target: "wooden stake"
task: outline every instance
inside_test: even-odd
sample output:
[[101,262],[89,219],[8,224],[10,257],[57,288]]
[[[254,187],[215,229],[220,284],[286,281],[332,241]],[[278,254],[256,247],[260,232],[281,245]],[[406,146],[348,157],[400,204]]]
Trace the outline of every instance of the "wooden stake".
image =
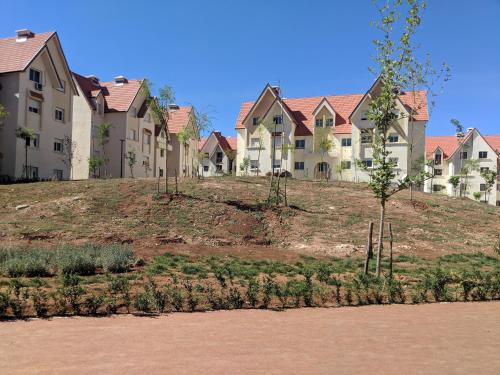
[[175,169],[175,187],[176,195],[178,195],[178,182],[177,173],[177,169]]
[[369,222],[368,231],[367,243],[366,248],[366,256],[364,268],[364,274],[367,275],[368,273],[369,266],[369,262],[373,255],[372,254],[372,244],[373,226],[373,222]]
[[390,223],[388,223],[389,233],[389,250],[390,254],[389,265],[389,276],[392,280],[393,272],[393,239],[392,224]]

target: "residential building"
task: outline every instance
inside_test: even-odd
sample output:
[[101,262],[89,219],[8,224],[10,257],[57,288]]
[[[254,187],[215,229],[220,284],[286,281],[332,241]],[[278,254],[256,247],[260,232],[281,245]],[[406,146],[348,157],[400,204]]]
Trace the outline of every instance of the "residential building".
[[198,149],[199,135],[197,131],[194,108],[191,106],[179,106],[175,104],[170,104],[164,116],[167,120],[171,149],[168,154],[168,173],[170,177],[176,174],[179,176],[193,176],[197,174],[198,168]]
[[[156,128],[160,123],[148,105],[149,99],[143,87],[143,80],[130,80],[123,76],[117,76],[112,82],[102,82],[95,76],[84,76],[74,73],[74,77],[77,84],[79,96],[74,98],[73,111],[74,109],[73,138],[75,144],[74,163],[74,179],[86,179],[90,177],[152,177],[161,174],[161,168],[157,164]],[[89,164],[90,158],[94,160],[108,160],[92,171]],[[109,124],[109,129],[103,137],[98,135],[101,124]],[[135,163],[128,162],[135,157]]]
[[[281,97],[279,88],[267,84],[255,102],[247,102],[242,104],[236,124],[237,138],[237,174],[243,174],[239,167],[245,158],[250,159],[250,170],[252,174],[287,170],[294,178],[309,179],[334,178],[351,181],[370,181],[369,171],[357,167],[357,160],[362,161],[368,169],[372,166],[372,144],[374,136],[374,124],[368,120],[366,114],[371,98],[379,93],[381,82],[379,78],[365,94],[322,96],[293,99],[285,99]],[[428,119],[427,100],[425,91],[419,91],[412,93],[401,93],[397,102],[397,110],[400,118],[389,131],[389,142],[387,147],[391,153],[390,157],[397,165],[398,178],[408,174],[424,156],[425,125]],[[273,161],[273,146],[276,151]]]
[[214,131],[205,139],[201,140],[199,145],[201,162],[199,173],[205,176],[219,176],[225,174],[232,174],[235,166],[236,148],[236,137],[225,137],[218,131]]
[[[474,193],[481,193],[481,201],[485,201],[490,204],[500,206],[500,160],[500,135],[483,136],[476,128],[468,128],[466,134],[458,134],[454,136],[438,136],[426,137],[425,143],[427,164],[426,170],[434,177],[425,181],[424,191],[429,192],[446,194],[450,196],[464,196],[472,199]],[[481,173],[485,170],[497,171],[497,180],[490,193],[486,193],[487,187]],[[462,175],[459,186],[455,189],[449,181],[450,177]],[[464,167],[468,169],[468,173],[461,173]]]
[[[71,179],[71,165],[68,148],[72,135],[73,112],[72,105],[74,96],[78,95],[57,32],[37,33],[24,29],[17,31],[15,37],[0,39],[0,103],[5,106],[9,114],[0,125],[0,180],[13,180],[22,178],[39,179]],[[16,132],[18,128],[31,129],[35,136],[26,140],[16,137]],[[26,164],[25,144],[28,148]]]

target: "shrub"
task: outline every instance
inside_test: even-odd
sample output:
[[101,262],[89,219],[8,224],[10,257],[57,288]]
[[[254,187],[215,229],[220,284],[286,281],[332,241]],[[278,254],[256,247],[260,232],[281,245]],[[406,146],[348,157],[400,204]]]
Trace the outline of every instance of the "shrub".
[[135,296],[134,301],[134,306],[137,311],[145,313],[152,313],[155,309],[155,302],[151,294],[147,293],[140,293]]
[[449,299],[449,291],[447,286],[452,280],[451,275],[450,275],[439,267],[430,272],[430,276],[428,279],[430,287],[431,292],[436,302],[445,301]]
[[264,280],[263,287],[262,286],[263,294],[263,306],[264,308],[268,308],[273,296],[275,293],[275,288],[276,286],[274,281],[268,276],[266,276]]
[[459,285],[462,287],[463,301],[468,301],[472,291],[475,288],[476,284],[475,280],[473,279],[473,275],[466,271],[463,271],[460,276],[459,281]]
[[72,309],[74,314],[80,314],[80,300],[81,296],[86,292],[80,285],[81,281],[77,275],[71,274],[62,274],[61,281],[62,285],[59,289],[60,294],[66,301]]
[[131,299],[130,292],[130,284],[128,279],[124,277],[119,276],[110,280],[108,287],[108,291],[113,298],[121,298],[128,312],[130,312]]
[[91,247],[76,248],[74,247],[63,247],[57,250],[57,265],[60,272],[65,275],[73,274],[76,275],[91,275],[96,273],[97,263],[95,253],[95,248]]
[[279,285],[277,282],[276,286],[275,293],[279,300],[281,305],[281,308],[284,309],[287,307],[288,302],[288,298],[290,294],[289,287],[288,289],[288,284],[284,283],[280,283]]
[[10,277],[18,277],[25,276],[27,277],[48,276],[52,274],[51,268],[52,256],[50,251],[43,249],[17,249],[15,250],[0,250],[1,255],[0,260],[0,264],[3,263],[4,274]]
[[320,263],[316,272],[318,281],[322,282],[323,283],[328,283],[330,279],[330,275],[331,275],[333,271],[332,266],[326,263]]
[[14,316],[19,319],[23,317],[24,308],[27,301],[29,297],[28,290],[20,279],[16,278],[9,281],[9,289],[11,296],[9,300],[10,307]]
[[133,251],[130,247],[121,245],[108,245],[101,248],[100,251],[100,263],[104,271],[116,273],[120,273],[128,271],[130,267],[134,262]]
[[[195,294],[195,289],[190,281],[185,281],[184,284],[184,288],[186,289],[187,293],[187,300],[190,311],[195,311],[197,306],[198,306],[199,300],[199,299],[196,293]],[[183,307],[179,308],[182,309],[182,308]]]
[[240,309],[243,307],[244,301],[238,288],[232,286],[229,290],[228,301],[230,306],[235,309]]
[[84,304],[89,315],[95,316],[99,314],[99,309],[104,305],[106,301],[106,297],[102,294],[96,294],[90,293],[92,294],[87,295],[85,299]]
[[259,281],[257,279],[253,278],[249,280],[246,294],[250,305],[254,308],[257,306],[258,302],[258,298],[260,287]]
[[7,312],[8,308],[10,305],[10,298],[8,293],[6,292],[0,291],[0,319],[6,317]]
[[406,301],[406,297],[403,285],[401,282],[392,278],[388,278],[387,277],[386,282],[388,289],[388,302],[391,303],[405,303]]
[[338,278],[334,276],[331,276],[329,282],[328,280],[328,284],[334,286],[335,289],[334,290],[332,294],[333,294],[334,299],[339,307],[341,303],[341,291],[342,281]]
[[46,317],[48,310],[47,304],[48,296],[46,292],[42,288],[43,282],[38,278],[33,280],[34,286],[31,296],[33,302],[33,306],[37,317]]
[[304,295],[305,285],[304,281],[294,279],[287,281],[286,287],[290,296],[294,299],[294,304],[295,308],[300,306],[301,297]]
[[315,285],[314,287],[314,291],[316,295],[318,295],[321,302],[322,307],[323,306],[327,303],[329,294],[329,289],[323,285]]

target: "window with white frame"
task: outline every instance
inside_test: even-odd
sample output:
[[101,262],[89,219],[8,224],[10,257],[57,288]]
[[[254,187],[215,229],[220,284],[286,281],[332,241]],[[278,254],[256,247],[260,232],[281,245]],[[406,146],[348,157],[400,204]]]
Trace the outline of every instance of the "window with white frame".
[[281,134],[275,134],[273,137],[273,145],[276,149],[281,148],[282,144],[282,138]]
[[342,138],[341,142],[341,146],[344,147],[349,147],[351,146],[351,142],[352,142],[351,138]]
[[489,171],[489,167],[481,167],[480,169],[480,173],[482,174],[488,171]]
[[258,160],[250,160],[250,169],[253,170],[257,170],[258,168],[258,164],[259,166]]
[[163,158],[164,156],[165,149],[164,151],[164,149],[160,149],[160,157]]
[[42,84],[42,72],[32,68],[30,68],[29,74],[29,78],[30,80],[39,84]]
[[485,192],[486,190],[486,184],[482,183],[480,185],[480,190],[481,192]]
[[66,85],[66,81],[62,80],[60,80],[61,84],[61,86],[57,88],[57,90],[64,93],[65,91]]
[[442,174],[443,170],[441,169],[434,169],[434,175],[437,176],[442,176]]
[[129,132],[129,139],[132,140],[137,140],[136,137],[137,137],[136,132],[136,130],[132,129],[130,129]]
[[372,159],[364,159],[362,160],[362,164],[363,164],[365,168],[371,168],[373,167],[373,163]]
[[258,148],[260,143],[260,138],[251,138],[250,141],[250,147],[254,148]]
[[59,181],[63,179],[63,170],[57,169],[53,169],[53,175],[54,179],[58,180]]
[[489,156],[488,155],[487,151],[479,151],[479,159],[485,159]]
[[361,120],[363,121],[368,120],[368,110],[367,110],[361,113]]
[[323,127],[323,119],[321,118],[319,118],[315,120],[315,127]]
[[399,135],[397,134],[390,134],[388,138],[389,143],[395,143],[399,142]]
[[297,170],[304,170],[304,162],[302,161],[298,162],[295,162],[294,165],[294,169]]
[[55,120],[57,121],[64,122],[64,109],[60,108],[56,108],[55,111]]
[[33,113],[35,114],[39,114],[40,112],[40,102],[39,102],[35,100],[29,99],[28,110],[28,111]]
[[159,168],[159,177],[163,177],[163,169],[161,168]]
[[466,151],[462,151],[460,154],[460,158],[463,159],[467,159],[468,157],[468,152]]
[[281,115],[277,115],[273,117],[273,123],[277,125],[282,124],[283,120],[283,116]]
[[346,169],[350,169],[351,167],[351,161],[343,160],[345,161],[341,161],[341,169],[346,170]]
[[361,129],[360,131],[361,143],[363,144],[367,144],[372,143],[373,139],[373,130],[371,129]]
[[257,126],[259,123],[259,117],[253,117],[252,121],[252,125],[255,126]]
[[150,113],[146,113],[145,118],[144,116],[144,121],[149,123],[150,121]]
[[55,139],[54,142],[54,152],[62,153],[63,151],[63,140],[61,139]]
[[145,132],[143,138],[143,140],[144,144],[149,145],[151,144],[151,134]]
[[326,126],[329,127],[333,127],[334,125],[334,119],[332,118],[327,118],[326,121]]
[[280,169],[281,167],[281,161],[279,160],[275,160],[273,165],[273,169]]
[[26,138],[26,144],[28,147],[39,148],[40,137],[39,134],[34,134],[33,138]]
[[439,152],[437,152],[434,157],[434,164],[437,165],[441,165],[442,158],[442,154]]
[[303,139],[301,140],[295,140],[295,149],[304,149],[305,147],[305,140]]

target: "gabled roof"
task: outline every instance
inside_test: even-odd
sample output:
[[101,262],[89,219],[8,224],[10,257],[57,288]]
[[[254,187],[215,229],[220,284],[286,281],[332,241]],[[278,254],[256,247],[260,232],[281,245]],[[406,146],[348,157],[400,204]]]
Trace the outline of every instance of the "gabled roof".
[[54,32],[45,32],[47,33],[34,34],[34,36],[28,38],[22,42],[17,42],[17,37],[12,37],[0,39],[0,74],[5,73],[21,71],[25,70],[27,67],[40,52],[52,36],[57,34]]
[[[230,151],[236,151],[236,138],[234,137],[226,137],[221,134],[221,132],[217,131],[213,131],[208,137],[200,140],[199,147],[200,152],[207,144],[208,138],[209,140],[212,136],[216,139],[217,143],[226,155]],[[205,152],[213,152],[210,150],[205,150]]]
[[500,157],[500,135],[490,135],[488,136],[484,136],[484,138],[488,143],[496,152]]
[[106,112],[125,112],[129,110],[134,100],[138,94],[143,84],[143,80],[127,80],[127,82],[123,84],[117,84],[113,81],[109,82],[101,82],[100,85],[106,101]]
[[92,99],[97,97],[101,91],[101,86],[97,85],[89,78],[85,77],[73,72],[73,76],[75,80],[81,89],[89,105],[93,109],[95,109],[95,105]]
[[192,114],[193,106],[180,106],[179,109],[173,110],[168,110],[168,126],[170,134],[177,134],[181,132],[189,123]]
[[[425,138],[425,150],[427,159],[432,159],[435,152],[439,147],[443,153],[443,159],[449,159],[459,148],[460,144],[456,135],[453,136],[431,136]],[[500,135],[482,136],[477,129],[472,129],[474,130],[470,131],[462,138],[461,143],[464,142],[475,132],[484,139],[497,154],[500,158]]]
[[236,137],[232,137],[228,136],[230,137],[226,137],[226,139],[230,147],[233,151],[236,151],[237,149],[237,139]]

